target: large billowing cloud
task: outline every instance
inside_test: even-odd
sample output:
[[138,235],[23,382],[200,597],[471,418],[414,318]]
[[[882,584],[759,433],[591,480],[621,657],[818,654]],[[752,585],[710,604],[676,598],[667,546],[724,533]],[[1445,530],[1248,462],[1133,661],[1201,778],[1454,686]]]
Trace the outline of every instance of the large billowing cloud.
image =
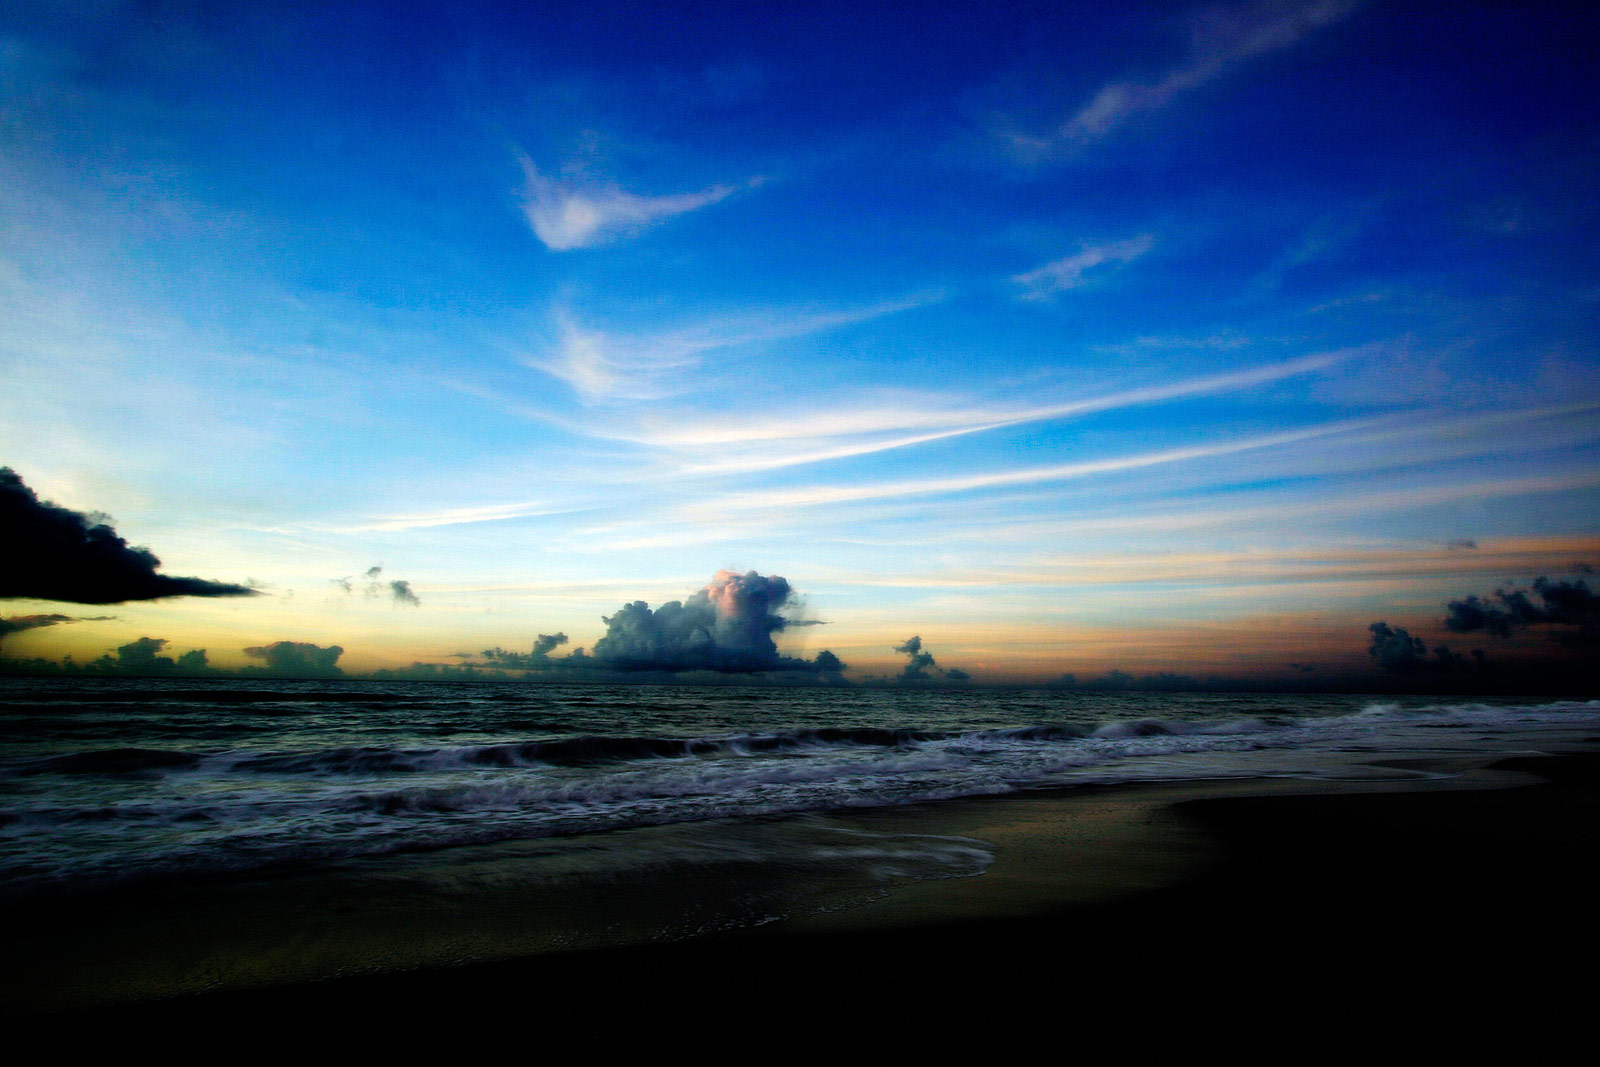
[[606,618],[607,634],[595,643],[592,656],[609,669],[632,671],[640,670],[746,672],[792,669],[816,669],[813,663],[781,656],[772,636],[791,624],[780,612],[793,595],[789,582],[781,577],[719,571],[709,584],[683,601],[670,601],[653,610],[643,601],[634,601]]
[[146,548],[129,546],[101,516],[80,513],[40,500],[12,469],[3,466],[0,475],[0,598],[25,598],[93,604],[103,604],[181,596],[221,597],[254,595],[256,591],[246,586],[156,573],[161,561]]

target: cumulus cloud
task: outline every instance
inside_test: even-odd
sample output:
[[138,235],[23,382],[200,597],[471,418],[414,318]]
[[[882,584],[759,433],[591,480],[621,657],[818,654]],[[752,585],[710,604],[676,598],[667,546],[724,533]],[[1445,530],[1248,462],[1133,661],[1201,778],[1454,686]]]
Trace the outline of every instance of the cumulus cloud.
[[945,669],[938,667],[934,656],[926,650],[920,636],[912,636],[893,651],[909,656],[908,661],[896,679],[902,683],[913,684],[931,682],[941,675],[945,681],[964,682],[970,680],[970,675],[965,671],[953,668]]
[[336,664],[344,650],[341,646],[335,645],[324,648],[315,644],[284,640],[268,645],[243,649],[246,654],[263,662],[263,667],[246,668],[243,673],[255,672],[278,677],[339,677],[344,673]]
[[1557,581],[1541,576],[1532,583],[1532,590],[1497,590],[1491,597],[1481,598],[1475,595],[1449,602],[1445,626],[1453,632],[1466,633],[1481,632],[1504,639],[1524,626],[1552,627],[1560,640],[1573,645],[1600,644],[1600,595],[1590,589],[1584,580]]
[[593,655],[609,668],[623,670],[706,670],[733,672],[778,670],[801,665],[780,655],[772,635],[788,627],[788,619],[780,613],[793,592],[787,580],[779,576],[765,576],[753,571],[743,574],[720,570],[709,584],[683,601],[669,601],[652,610],[645,601],[634,601],[604,619],[608,632],[594,644]]
[[542,173],[526,155],[519,156],[525,179],[522,194],[522,212],[536,235],[551,251],[563,251],[594,246],[637,232],[659,222],[720,202],[740,190],[761,183],[757,178],[739,185],[717,185],[695,192],[658,196],[640,196],[610,183],[561,181]]
[[[1375,622],[1368,627],[1370,634],[1368,653],[1379,666],[1386,671],[1403,674],[1430,671],[1450,670],[1466,663],[1466,658],[1442,645],[1433,649],[1431,659],[1425,642],[1419,637],[1414,637],[1404,628],[1390,626],[1384,622]],[[1481,663],[1483,655],[1475,650],[1474,659]]]
[[1085,246],[1078,252],[1013,277],[1012,281],[1022,288],[1021,298],[1027,300],[1046,300],[1055,294],[1085,284],[1089,273],[1099,267],[1129,263],[1145,254],[1155,244],[1153,235],[1145,234],[1117,242]]
[[104,604],[182,596],[220,597],[257,595],[249,586],[156,573],[161,561],[147,548],[128,546],[103,515],[79,513],[41,500],[10,467],[0,467],[0,529],[5,533],[4,551],[0,559],[0,598],[25,598],[94,604]]
[[810,624],[794,616],[799,600],[785,577],[720,570],[709,583],[682,601],[669,601],[653,609],[645,601],[633,601],[603,619],[607,630],[588,654],[580,648],[559,659],[549,654],[568,641],[566,633],[540,634],[528,654],[496,649],[485,650],[481,656],[495,667],[544,671],[567,670],[637,672],[711,671],[720,673],[805,672],[836,680],[847,667],[834,653],[825,650],[810,660],[781,654],[773,636],[792,627]]
[[533,646],[531,655],[536,658],[545,658],[556,648],[567,643],[568,637],[563,631],[553,634],[539,634]]

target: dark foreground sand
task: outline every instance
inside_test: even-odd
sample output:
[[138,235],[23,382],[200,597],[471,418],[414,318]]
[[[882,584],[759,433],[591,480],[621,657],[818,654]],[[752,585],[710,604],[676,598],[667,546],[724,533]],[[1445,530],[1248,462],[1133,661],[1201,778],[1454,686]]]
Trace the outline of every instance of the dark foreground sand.
[[[13,949],[7,1013],[13,1026],[131,1041],[147,1037],[295,1042],[309,1037],[372,1042],[461,1040],[464,1047],[533,1050],[560,1033],[614,1053],[735,1042],[745,1058],[798,1049],[971,1051],[1033,1059],[1039,1039],[1053,1059],[1089,1052],[1141,1059],[1153,1051],[1252,1059],[1329,1059],[1354,1055],[1541,1059],[1592,1054],[1597,1011],[1595,861],[1600,855],[1600,752],[1506,760],[1492,767],[1438,766],[1453,777],[1406,784],[1219,783],[1014,797],[847,815],[874,830],[959,835],[993,842],[999,856],[987,875],[907,884],[880,901],[820,916],[668,944],[558,953],[84,1008],[51,1004],[47,941],[71,916],[12,914],[6,924]],[[132,921],[125,915],[84,923],[102,940]],[[315,938],[291,950],[316,955]]]

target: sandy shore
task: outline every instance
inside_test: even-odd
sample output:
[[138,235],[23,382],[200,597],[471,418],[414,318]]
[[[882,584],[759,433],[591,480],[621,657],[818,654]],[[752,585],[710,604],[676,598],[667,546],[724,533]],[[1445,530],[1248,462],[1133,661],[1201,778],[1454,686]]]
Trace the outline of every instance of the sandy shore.
[[[897,1025],[937,1048],[939,1026],[1013,1034],[1020,1025],[1192,1049],[1207,1045],[1236,1054],[1287,1042],[1308,1052],[1378,1040],[1425,1050],[1586,1048],[1592,1024],[1595,903],[1590,863],[1600,847],[1600,752],[1409,768],[1442,777],[1380,783],[1277,781],[1027,795],[843,815],[842,823],[875,833],[964,837],[993,845],[995,863],[981,876],[904,883],[880,899],[759,927],[662,944],[534,954],[452,966],[420,965],[397,946],[457,937],[467,958],[486,940],[503,939],[519,913],[494,900],[475,914],[366,916],[349,901],[311,905],[294,943],[272,946],[317,973],[320,930],[341,929],[346,951],[380,952],[389,938],[391,963],[413,969],[82,1007],[63,994],[63,973],[82,968],[91,949],[126,960],[159,938],[180,958],[232,920],[179,896],[124,901],[99,914],[11,914],[6,925],[14,953],[5,1004],[16,1022],[172,1033],[359,1025],[392,1034],[423,1023],[495,1034],[510,1021],[583,1029],[642,1049],[674,1029],[807,1023],[805,1043],[847,1017]],[[160,935],[189,916],[184,936]]]

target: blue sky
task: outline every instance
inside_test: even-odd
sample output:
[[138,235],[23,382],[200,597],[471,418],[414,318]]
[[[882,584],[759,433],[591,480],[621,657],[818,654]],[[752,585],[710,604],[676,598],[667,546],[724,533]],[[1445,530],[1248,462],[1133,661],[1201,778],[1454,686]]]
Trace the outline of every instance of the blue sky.
[[[1370,620],[1437,628],[1445,599],[1600,562],[1600,209],[1592,192],[1600,148],[1596,19],[1578,7],[1324,2],[1269,4],[873,4],[168,5],[23,3],[0,13],[0,461],[61,506],[108,513],[172,573],[259,583],[266,595],[237,601],[161,600],[18,636],[7,652],[95,654],[144,634],[227,657],[277,638],[343,644],[352,667],[397,665],[561,631],[587,646],[620,603],[684,598],[722,568],[785,575],[823,626],[796,631],[797,652],[829,647],[866,673],[915,632],[945,661],[993,681],[1118,669],[1273,674],[1295,660],[1359,666]],[[347,593],[334,580],[378,567],[417,590],[418,607]]]

